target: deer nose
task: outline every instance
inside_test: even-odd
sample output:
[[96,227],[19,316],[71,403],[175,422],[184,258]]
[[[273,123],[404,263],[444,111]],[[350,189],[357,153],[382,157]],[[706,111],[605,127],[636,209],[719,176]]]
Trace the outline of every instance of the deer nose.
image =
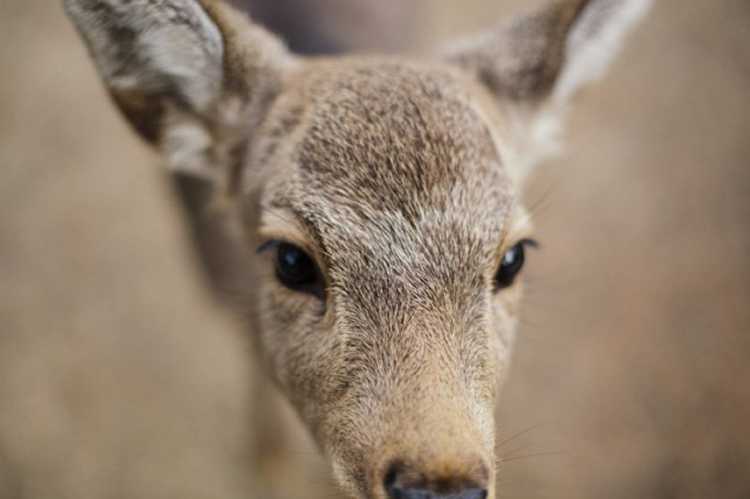
[[487,499],[487,491],[483,489],[475,489],[477,488],[468,489],[452,494],[437,494],[428,490],[418,489],[404,489],[396,488],[389,491],[389,498],[392,499]]
[[487,499],[488,492],[485,485],[462,476],[447,476],[431,479],[424,475],[400,465],[391,467],[385,477],[384,484],[388,499]]

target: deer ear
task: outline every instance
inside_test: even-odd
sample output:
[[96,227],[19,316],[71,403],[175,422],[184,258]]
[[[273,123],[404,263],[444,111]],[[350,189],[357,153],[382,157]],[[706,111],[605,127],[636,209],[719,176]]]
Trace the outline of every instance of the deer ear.
[[218,129],[244,125],[240,110],[256,113],[274,94],[284,68],[291,58],[278,40],[220,1],[206,0],[65,0],[65,8],[88,46],[103,80],[118,106],[143,138],[162,149],[171,169],[215,179],[218,173],[213,156]]
[[[608,65],[617,53],[626,34],[646,12],[652,0],[557,0],[549,6],[537,12],[525,15],[488,33],[459,42],[447,51],[447,59],[471,72],[496,98],[501,105],[520,109],[525,135],[549,141],[540,130],[555,130],[555,118],[559,118],[566,105],[579,89],[602,76]],[[544,148],[544,144],[530,144],[536,148]]]

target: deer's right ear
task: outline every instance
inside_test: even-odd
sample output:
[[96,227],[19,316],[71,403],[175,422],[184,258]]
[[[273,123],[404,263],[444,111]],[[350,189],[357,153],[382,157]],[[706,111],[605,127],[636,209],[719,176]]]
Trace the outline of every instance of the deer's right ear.
[[241,14],[217,0],[64,0],[65,8],[85,41],[96,63],[100,74],[116,103],[136,129],[147,141],[159,147],[165,155],[172,170],[217,179],[223,175],[216,157],[216,137],[227,137],[252,124],[278,91],[283,72],[292,59],[280,41],[261,28],[252,24]]
[[516,117],[513,140],[524,163],[517,174],[522,178],[539,158],[555,150],[558,125],[566,108],[576,93],[601,76],[618,52],[627,34],[650,8],[653,0],[549,0],[547,6],[522,16],[489,32],[460,41],[447,50],[446,59],[467,71],[495,97],[497,104],[509,110]]

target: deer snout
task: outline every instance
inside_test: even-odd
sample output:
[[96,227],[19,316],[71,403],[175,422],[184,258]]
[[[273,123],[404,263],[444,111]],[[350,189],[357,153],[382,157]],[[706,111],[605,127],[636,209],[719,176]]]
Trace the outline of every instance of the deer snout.
[[488,495],[488,474],[485,466],[475,463],[470,463],[468,467],[464,464],[463,469],[474,469],[473,473],[443,471],[439,473],[419,469],[401,464],[391,465],[386,474],[383,482],[387,499],[486,499]]

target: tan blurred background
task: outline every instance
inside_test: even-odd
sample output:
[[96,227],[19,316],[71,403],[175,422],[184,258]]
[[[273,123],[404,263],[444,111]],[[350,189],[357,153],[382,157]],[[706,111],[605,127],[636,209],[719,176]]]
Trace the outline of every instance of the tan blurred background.
[[[531,499],[745,499],[750,497],[750,58],[750,4],[745,0],[657,0],[654,12],[638,30],[606,79],[583,95],[570,117],[567,154],[545,164],[528,186],[527,198],[534,211],[542,250],[529,258],[529,290],[514,369],[500,408],[501,497]],[[263,378],[250,385],[242,340],[208,298],[170,185],[110,106],[57,0],[2,0],[0,14],[0,270],[0,497],[123,497],[103,490],[130,478],[171,491],[202,489],[195,497],[214,497],[217,482],[239,484],[253,456],[259,460],[258,496],[290,499],[332,495],[325,468],[300,429],[282,429],[277,409],[293,427],[294,419],[281,402],[269,412],[247,408],[243,398],[252,392],[257,404],[267,407]],[[541,2],[514,0],[373,0],[283,1],[251,0],[256,16],[289,32],[292,45],[301,50],[426,48]],[[149,448],[148,436],[166,434],[176,462]],[[122,456],[145,455],[143,469],[121,470]],[[211,466],[189,454],[193,448],[215,458]],[[253,444],[237,437],[246,427],[256,428]],[[132,421],[152,418],[146,433]],[[124,487],[128,497],[152,497]],[[148,332],[168,331],[162,342]],[[253,414],[260,420],[257,427],[246,423]],[[201,413],[207,399],[215,412]],[[227,488],[220,497],[243,494]],[[104,456],[115,448],[118,459]]]

